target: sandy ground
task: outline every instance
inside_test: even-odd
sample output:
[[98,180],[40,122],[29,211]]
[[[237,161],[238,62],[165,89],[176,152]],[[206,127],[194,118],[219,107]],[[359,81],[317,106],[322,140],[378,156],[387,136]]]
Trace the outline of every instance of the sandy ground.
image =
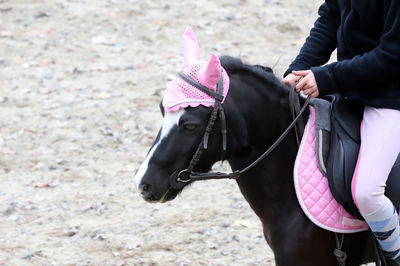
[[281,75],[298,51],[312,24],[321,0],[298,1],[294,0],[151,1],[139,0],[11,0],[0,0],[0,265],[274,265],[273,256],[262,235],[260,222],[244,200],[234,181],[210,181],[197,183],[172,202],[164,204],[146,204],[132,187],[132,177],[153,141],[162,120],[158,107],[165,85],[183,66],[182,33],[191,24],[201,45],[202,59],[206,60],[211,52],[240,57],[247,62],[273,66],[277,75]]

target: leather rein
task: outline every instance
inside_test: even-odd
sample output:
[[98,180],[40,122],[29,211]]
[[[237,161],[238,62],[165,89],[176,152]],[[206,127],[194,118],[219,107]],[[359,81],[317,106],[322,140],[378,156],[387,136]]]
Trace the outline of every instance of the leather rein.
[[292,128],[296,128],[296,136],[298,144],[299,142],[299,135],[302,135],[297,131],[301,131],[304,127],[303,125],[302,116],[310,102],[310,97],[309,95],[301,109],[298,99],[298,96],[294,89],[297,83],[291,87],[290,96],[290,103],[293,120],[291,123],[275,142],[260,156],[248,166],[241,170],[237,170],[230,173],[214,172],[204,173],[194,172],[193,170],[200,158],[203,152],[207,149],[209,136],[214,126],[218,113],[221,121],[221,128],[223,152],[226,152],[227,140],[226,118],[222,104],[223,96],[223,81],[222,74],[217,86],[217,92],[214,91],[206,87],[183,73],[179,73],[179,77],[198,89],[215,99],[215,102],[213,110],[210,116],[202,139],[189,164],[188,168],[180,171],[175,171],[169,178],[170,185],[175,189],[182,189],[187,183],[196,181],[214,179],[238,179],[243,174],[247,172],[254,167],[269,155],[282,141],[288,134]]

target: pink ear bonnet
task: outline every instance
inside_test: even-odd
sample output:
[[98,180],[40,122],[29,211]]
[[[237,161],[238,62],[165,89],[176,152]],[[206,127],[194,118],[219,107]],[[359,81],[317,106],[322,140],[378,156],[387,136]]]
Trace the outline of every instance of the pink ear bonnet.
[[[194,80],[200,83],[213,91],[217,91],[217,84],[221,76],[223,77],[223,103],[228,92],[229,86],[229,79],[228,75],[221,65],[218,57],[214,54],[212,54],[208,62],[200,61],[200,50],[199,45],[192,29],[189,26],[184,33],[184,52],[185,68],[183,72],[185,74]],[[172,82],[168,84],[162,102],[164,108],[166,112],[177,111],[188,106],[195,107],[202,105],[207,107],[214,106],[215,99],[188,83],[180,77],[176,77]]]

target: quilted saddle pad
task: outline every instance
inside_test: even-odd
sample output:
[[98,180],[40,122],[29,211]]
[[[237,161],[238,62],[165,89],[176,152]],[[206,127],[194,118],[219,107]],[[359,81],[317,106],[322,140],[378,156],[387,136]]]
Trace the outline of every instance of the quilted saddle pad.
[[310,118],[306,125],[303,137],[299,149],[295,163],[294,170],[294,180],[295,188],[298,200],[305,214],[313,223],[322,228],[333,232],[342,233],[351,233],[363,231],[368,229],[367,223],[352,216],[334,199],[330,191],[327,178],[322,174],[318,167],[316,148],[316,132],[315,125],[316,117],[315,108],[310,105]]

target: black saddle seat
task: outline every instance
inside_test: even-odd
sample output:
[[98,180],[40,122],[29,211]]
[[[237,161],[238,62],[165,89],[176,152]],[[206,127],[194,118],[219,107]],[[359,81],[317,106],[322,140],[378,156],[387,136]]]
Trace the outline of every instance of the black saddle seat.
[[[363,116],[364,107],[356,103],[350,101],[340,95],[334,94],[331,99],[331,138],[330,147],[327,164],[327,176],[331,192],[334,198],[352,215],[362,220],[364,220],[355,204],[352,196],[351,185],[354,171],[357,162],[361,139],[360,134],[360,126]],[[400,153],[390,173],[386,186],[385,194],[393,203],[396,208],[400,206]]]

